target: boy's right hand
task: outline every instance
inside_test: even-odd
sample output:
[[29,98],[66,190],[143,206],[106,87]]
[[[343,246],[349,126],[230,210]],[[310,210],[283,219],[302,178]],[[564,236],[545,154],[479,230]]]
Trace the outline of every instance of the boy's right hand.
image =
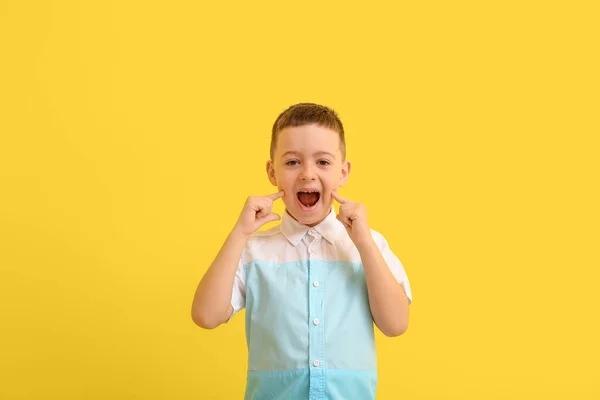
[[250,196],[246,201],[234,229],[244,235],[249,236],[265,224],[274,221],[281,219],[279,215],[275,213],[271,213],[273,202],[283,196],[284,192],[280,190],[280,192],[266,196]]

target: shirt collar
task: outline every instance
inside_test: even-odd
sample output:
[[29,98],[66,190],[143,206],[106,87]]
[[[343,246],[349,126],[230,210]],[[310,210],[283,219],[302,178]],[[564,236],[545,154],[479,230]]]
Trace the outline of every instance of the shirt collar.
[[[281,232],[293,246],[297,245],[311,228],[312,227],[302,224],[293,218],[286,210],[283,214],[281,225]],[[337,220],[333,206],[330,212],[325,219],[312,228],[315,230],[326,239],[329,243],[334,244],[338,234],[343,227],[340,221]]]

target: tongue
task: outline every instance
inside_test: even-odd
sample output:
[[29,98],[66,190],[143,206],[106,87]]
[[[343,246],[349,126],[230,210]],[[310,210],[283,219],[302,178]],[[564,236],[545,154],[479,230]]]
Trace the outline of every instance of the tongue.
[[318,196],[319,197],[317,193],[307,193],[301,192],[297,195],[300,201],[303,205],[307,207],[311,207],[315,205],[318,200]]

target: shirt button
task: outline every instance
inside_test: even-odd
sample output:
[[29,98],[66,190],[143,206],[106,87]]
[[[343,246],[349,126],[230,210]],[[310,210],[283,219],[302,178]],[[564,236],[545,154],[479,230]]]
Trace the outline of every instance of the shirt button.
[[314,281],[313,284],[314,287],[318,287],[319,286],[319,282],[318,281]]
[[309,229],[309,234],[314,235],[315,235],[316,231],[314,228],[310,228],[312,229]]
[[313,364],[315,367],[319,367],[320,364],[319,360],[315,360],[314,359]]
[[313,320],[313,324],[316,326],[319,325],[320,321],[318,318],[316,318]]

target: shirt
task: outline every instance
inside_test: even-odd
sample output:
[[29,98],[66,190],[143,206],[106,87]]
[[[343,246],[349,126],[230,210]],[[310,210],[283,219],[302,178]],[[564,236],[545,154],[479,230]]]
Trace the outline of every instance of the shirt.
[[[248,366],[245,399],[325,400],[375,399],[377,383],[377,367],[373,321],[369,306],[366,282],[359,252],[332,208],[327,217],[319,224],[311,228],[298,222],[285,211],[281,223],[271,229],[254,233],[246,243],[235,276],[231,302],[235,313],[246,307],[246,338],[248,349]],[[402,264],[389,248],[386,239],[378,232],[371,230],[372,236],[396,280],[403,284],[408,298],[412,302],[410,285]]]

